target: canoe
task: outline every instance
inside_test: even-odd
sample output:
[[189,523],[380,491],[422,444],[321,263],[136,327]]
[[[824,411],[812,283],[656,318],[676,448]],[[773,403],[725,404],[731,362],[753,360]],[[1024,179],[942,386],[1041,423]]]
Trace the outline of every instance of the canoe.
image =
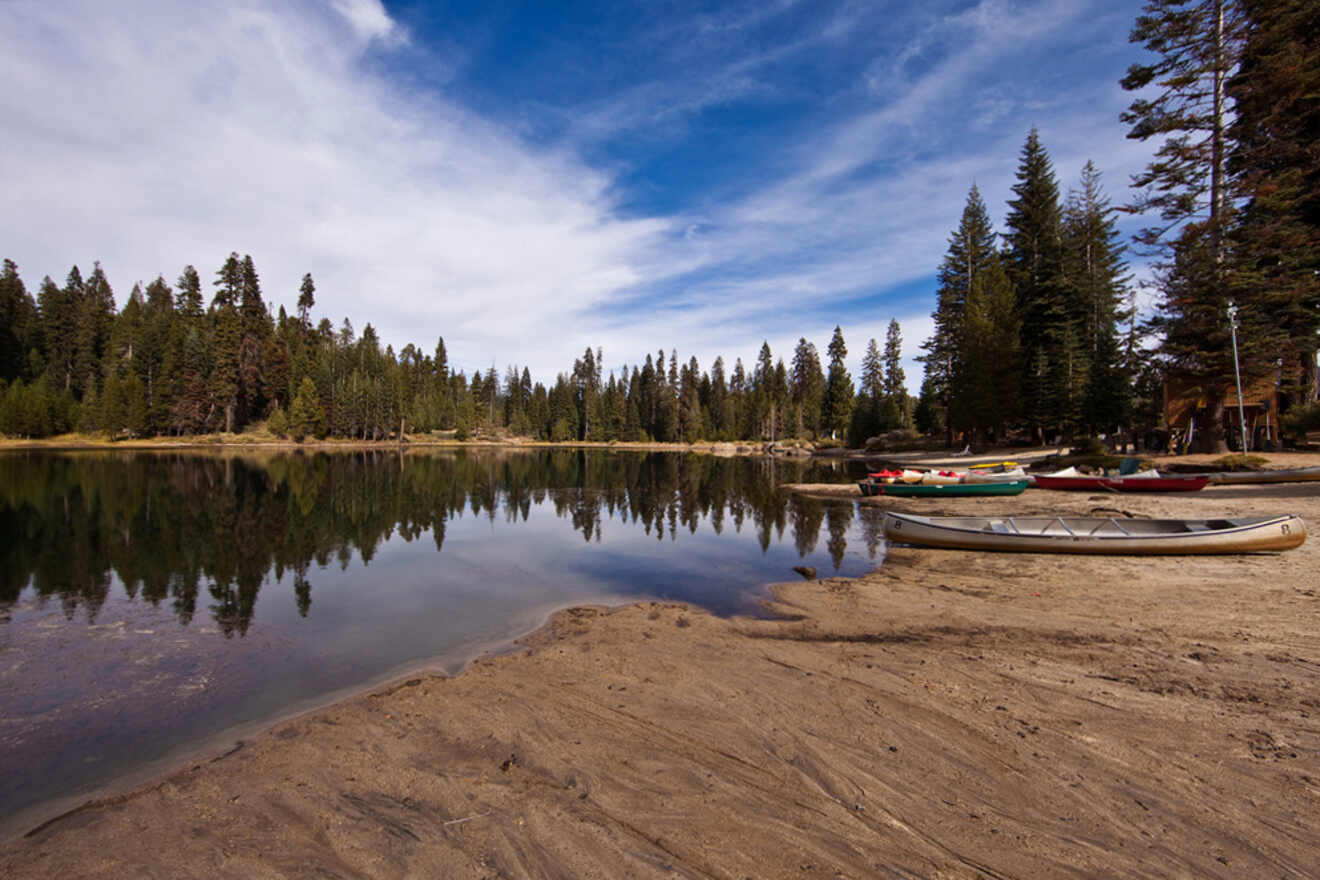
[[995,469],[970,469],[966,471],[943,470],[933,471],[920,471],[905,469],[901,471],[884,470],[867,474],[869,480],[889,484],[901,482],[906,483],[918,483],[924,485],[967,483],[1010,482],[1032,479],[1020,465],[1007,470],[996,464]]
[[1018,495],[1028,487],[1028,481],[1024,479],[1010,482],[958,483],[942,484],[910,483],[887,483],[870,480],[859,482],[858,486],[864,496],[918,497],[952,497],[971,496]]
[[1320,467],[1294,469],[1282,469],[1254,471],[1220,472],[1205,474],[1211,483],[1236,485],[1241,484],[1266,484],[1275,483],[1320,481]]
[[886,537],[893,541],[924,546],[957,549],[1002,551],[1140,555],[1221,554],[1287,550],[1300,546],[1307,538],[1305,522],[1296,515],[1262,516],[1213,519],[1132,519],[1077,517],[945,517],[904,514],[889,511],[882,522]]
[[885,470],[867,474],[867,480],[889,484],[901,482],[903,483],[932,485],[937,484],[953,484],[962,482],[967,475],[967,473],[947,470],[935,471],[922,471],[906,469],[900,471],[893,471]]
[[991,471],[985,471],[969,470],[964,478],[964,482],[975,483],[1012,482],[1019,480],[1026,480],[1030,483],[1034,482],[1034,478],[1029,476],[1021,466],[1010,469]]
[[1165,475],[1153,470],[1122,476],[1085,475],[1072,468],[1052,474],[1035,476],[1034,484],[1039,488],[1059,490],[1107,490],[1123,492],[1157,492],[1196,491],[1204,488],[1209,482],[1208,475]]

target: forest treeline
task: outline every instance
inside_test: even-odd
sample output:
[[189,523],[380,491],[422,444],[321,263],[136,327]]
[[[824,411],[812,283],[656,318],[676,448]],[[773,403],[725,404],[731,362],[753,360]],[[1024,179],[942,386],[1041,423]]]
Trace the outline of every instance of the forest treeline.
[[110,283],[98,263],[86,279],[75,265],[60,286],[47,276],[32,297],[11,260],[5,260],[0,278],[0,314],[6,319],[0,342],[0,432],[36,438],[71,431],[133,437],[235,432],[261,420],[277,435],[379,439],[392,435],[454,429],[461,440],[479,429],[497,428],[543,440],[634,441],[766,440],[831,437],[862,439],[906,423],[909,407],[901,363],[900,325],[891,320],[883,354],[873,338],[868,344],[858,390],[845,366],[847,347],[837,326],[827,350],[827,369],[813,343],[800,338],[789,366],[764,343],[752,367],[718,358],[704,371],[693,356],[681,362],[676,349],[648,354],[639,365],[606,372],[602,350],[589,348],[548,387],[517,366],[467,374],[450,368],[442,336],[430,352],[410,343],[398,352],[382,343],[369,323],[358,337],[346,317],[337,329],[327,318],[314,325],[315,285],[310,273],[303,280],[294,314],[270,311],[252,258],[230,253],[207,290],[197,269],[187,265],[172,287],[163,277],[133,288],[120,311]]
[[1263,376],[1278,376],[1282,405],[1315,410],[1320,299],[1320,26],[1314,2],[1299,0],[1149,0],[1136,20],[1130,38],[1152,54],[1149,63],[1134,64],[1119,84],[1135,96],[1122,118],[1131,139],[1158,143],[1154,158],[1132,181],[1134,196],[1120,209],[1154,221],[1133,238],[1139,255],[1155,258],[1150,286],[1157,306],[1144,322],[1133,320],[1132,285],[1111,207],[1092,163],[1083,168],[1078,186],[1062,202],[1052,165],[1035,129],[1023,148],[1003,233],[997,236],[974,186],[940,269],[934,335],[926,341],[919,427],[986,438],[1028,432],[1038,439],[1112,430],[1122,425],[1157,425],[1163,380],[1170,377],[1206,403],[1198,423],[1206,452],[1224,450],[1224,404],[1239,367],[1244,388]]

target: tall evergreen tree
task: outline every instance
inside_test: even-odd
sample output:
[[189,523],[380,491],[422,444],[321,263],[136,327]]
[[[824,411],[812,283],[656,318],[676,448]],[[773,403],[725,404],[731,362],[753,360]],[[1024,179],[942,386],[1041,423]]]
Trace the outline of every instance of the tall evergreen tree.
[[878,399],[884,395],[884,366],[876,339],[870,338],[862,362],[862,369],[858,393]]
[[158,276],[146,288],[142,329],[133,356],[133,368],[143,387],[146,415],[144,433],[155,434],[166,432],[169,412],[173,405],[173,377],[164,373],[174,318],[174,301],[172,291],[163,277]]
[[1114,220],[1115,212],[1102,191],[1099,172],[1089,160],[1082,170],[1080,188],[1071,192],[1065,209],[1064,238],[1065,291],[1073,304],[1071,310],[1080,315],[1079,334],[1080,349],[1085,365],[1085,387],[1081,415],[1092,431],[1109,431],[1127,419],[1131,383],[1118,344],[1118,322],[1128,316],[1122,311],[1127,295],[1128,278],[1123,254],[1125,250]]
[[102,361],[107,349],[116,310],[113,291],[98,261],[88,279],[80,284],[74,283],[71,272],[70,288],[65,295],[79,301],[73,384],[74,393],[80,395],[90,388],[99,388]]
[[[1025,365],[1045,363],[1045,383],[1037,382],[1037,370],[1029,370],[1024,374],[1026,394],[1040,401],[1058,401],[1062,394],[1072,353],[1065,350],[1065,345],[1081,316],[1064,295],[1062,220],[1058,186],[1050,159],[1033,127],[1024,144],[1006,222],[1007,272],[1016,294],[1017,310],[1020,316],[1022,361]],[[1061,414],[1057,406],[1047,404],[1036,411],[1047,413],[1057,422]],[[1039,431],[1043,425],[1035,422],[1032,427]]]
[[[947,412],[953,390],[953,376],[958,369],[957,362],[967,297],[971,285],[979,273],[985,270],[988,264],[998,260],[994,234],[987,210],[977,187],[973,184],[957,230],[951,235],[948,250],[939,270],[936,308],[933,314],[934,334],[921,345],[927,353],[919,358],[925,364],[922,395],[928,409],[932,407]],[[952,444],[951,428],[945,419],[946,442]]]
[[841,328],[836,325],[827,353],[829,360],[823,404],[823,420],[825,428],[831,432],[833,436],[845,436],[851,423],[854,393],[852,381],[845,364],[847,352]]
[[39,288],[37,302],[43,359],[47,376],[52,387],[68,390],[72,387],[74,348],[77,325],[77,313],[78,301],[69,297],[50,277],[45,276]]
[[825,377],[817,350],[814,344],[801,337],[794,351],[790,380],[790,391],[796,414],[798,434],[814,437],[820,436],[822,404],[825,386]]
[[224,430],[229,433],[234,432],[242,380],[241,373],[243,334],[243,325],[239,307],[243,286],[242,265],[236,253],[232,252],[217,274],[214,284],[217,289],[211,306],[212,368],[208,381],[209,410],[222,413]]
[[[1227,174],[1229,110],[1224,86],[1239,64],[1244,18],[1238,0],[1148,0],[1129,37],[1157,56],[1152,64],[1133,64],[1120,82],[1124,89],[1142,92],[1119,118],[1131,126],[1127,137],[1142,140],[1157,137],[1162,141],[1146,171],[1133,177],[1133,186],[1140,191],[1127,210],[1157,214],[1160,222],[1143,230],[1136,238],[1137,243],[1165,254],[1158,273],[1164,302],[1152,328],[1165,334],[1161,348],[1174,368],[1199,384],[1208,405],[1207,419],[1198,434],[1206,451],[1225,451],[1223,416],[1227,388],[1224,356],[1210,348],[1211,338],[1223,335],[1229,298],[1227,236],[1233,206]],[[1246,318],[1259,318],[1258,304],[1240,301]],[[1204,342],[1199,351],[1187,346],[1198,337]],[[1143,97],[1155,88],[1155,97]]]
[[897,422],[896,414],[891,413],[888,400],[884,392],[883,361],[875,339],[871,338],[863,356],[860,383],[854,403],[848,435],[850,446],[862,446],[872,437],[893,426]]
[[301,283],[299,297],[297,303],[297,311],[299,324],[304,334],[309,331],[311,324],[310,314],[315,302],[315,286],[311,273],[305,273]]
[[982,271],[976,274],[969,291],[959,345],[960,353],[956,366],[948,416],[953,428],[968,432],[977,443],[984,443],[990,431],[999,439],[1003,437],[1006,423],[1017,416],[1021,372],[1019,367],[1020,331],[1013,287],[1001,262],[993,256]]
[[264,303],[259,279],[251,255],[245,255],[241,264],[241,293],[240,297],[241,335],[239,362],[239,410],[241,422],[245,423],[264,414],[265,400],[263,389],[264,356],[273,330],[269,314]]
[[1231,234],[1234,296],[1245,302],[1251,289],[1263,291],[1260,307],[1268,314],[1277,342],[1275,352],[1286,361],[1282,376],[1285,393],[1296,403],[1317,399],[1317,325],[1320,321],[1320,99],[1320,15],[1311,0],[1241,0],[1240,5],[1247,25],[1238,74],[1227,81],[1227,94],[1234,102],[1234,116],[1229,128],[1228,171],[1245,203],[1239,223]]
[[759,439],[777,440],[774,383],[774,361],[768,341],[763,341],[763,345],[758,355],[757,364],[752,378],[755,419],[752,436]]
[[27,374],[29,353],[36,345],[37,315],[36,303],[28,292],[18,272],[17,266],[12,260],[5,258],[0,276],[0,381],[9,382],[22,378]]
[[902,340],[900,323],[892,317],[886,331],[886,341],[883,354],[884,375],[883,382],[883,389],[886,396],[893,404],[899,415],[901,427],[908,427],[910,420],[904,371],[901,365],[902,351]]

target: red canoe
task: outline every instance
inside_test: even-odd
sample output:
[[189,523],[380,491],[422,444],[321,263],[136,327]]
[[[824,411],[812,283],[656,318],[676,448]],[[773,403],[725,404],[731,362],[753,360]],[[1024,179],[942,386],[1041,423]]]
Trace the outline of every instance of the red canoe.
[[1124,492],[1180,492],[1200,490],[1208,484],[1209,478],[1205,475],[1171,476],[1115,476],[1111,477],[1079,475],[1073,476],[1059,476],[1037,475],[1034,484],[1039,488],[1062,490],[1110,490]]

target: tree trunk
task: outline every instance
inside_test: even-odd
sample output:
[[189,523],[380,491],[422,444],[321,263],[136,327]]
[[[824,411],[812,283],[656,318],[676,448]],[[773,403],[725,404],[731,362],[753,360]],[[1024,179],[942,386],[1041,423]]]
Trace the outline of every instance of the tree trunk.
[[1216,388],[1208,395],[1207,406],[1207,416],[1204,425],[1198,425],[1198,436],[1197,449],[1201,452],[1209,454],[1224,454],[1229,451],[1224,428],[1225,404],[1225,394],[1223,390]]
[[1303,351],[1300,357],[1298,380],[1300,395],[1299,403],[1304,406],[1309,406],[1317,400],[1318,392],[1317,362],[1316,351]]

